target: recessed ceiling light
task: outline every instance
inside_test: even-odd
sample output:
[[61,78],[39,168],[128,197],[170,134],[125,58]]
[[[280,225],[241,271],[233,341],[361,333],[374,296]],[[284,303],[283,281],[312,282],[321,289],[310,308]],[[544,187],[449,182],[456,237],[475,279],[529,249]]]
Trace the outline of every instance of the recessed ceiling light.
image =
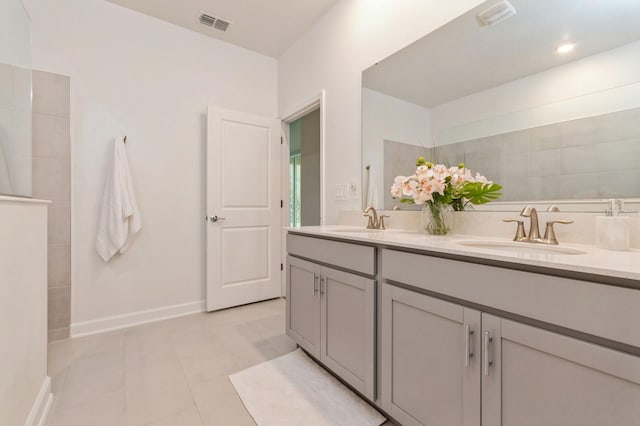
[[575,48],[575,44],[571,43],[565,43],[561,45],[556,49],[556,53],[561,54],[565,54],[570,52]]

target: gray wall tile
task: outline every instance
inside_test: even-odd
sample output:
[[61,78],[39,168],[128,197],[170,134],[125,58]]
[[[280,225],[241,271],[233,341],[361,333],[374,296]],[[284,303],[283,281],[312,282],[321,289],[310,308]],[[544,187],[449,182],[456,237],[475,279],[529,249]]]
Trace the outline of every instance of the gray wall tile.
[[[597,171],[610,171],[624,169],[633,169],[640,168],[640,136],[635,138],[605,143],[599,143],[595,145],[595,155],[597,159]],[[640,121],[638,125],[640,128]]]
[[560,173],[560,149],[551,149],[553,150],[535,151],[531,151],[529,158],[529,176],[533,177],[552,176],[558,176]]
[[70,199],[70,168],[69,159],[45,157],[33,157],[33,196],[37,198],[47,199],[59,201]]
[[32,152],[34,157],[44,157],[61,159],[62,160],[70,158],[70,123],[68,118],[54,116],[41,114],[33,114],[32,128],[33,144]]
[[70,214],[70,120],[69,115],[70,107],[69,78],[44,72],[33,72],[33,87],[34,109],[32,126],[33,134],[33,195],[39,198],[48,199],[53,201],[49,207],[48,234],[49,245],[48,272],[49,300],[48,304],[49,320],[49,341],[68,337],[70,322],[71,271],[70,238],[71,229]]
[[602,198],[620,198],[637,197],[640,192],[640,168],[633,170],[624,170],[612,171],[597,174],[598,195]]
[[70,337],[70,327],[63,327],[65,328],[60,328],[53,330],[49,330],[48,335],[48,341],[51,342],[53,341],[65,339]]
[[560,136],[559,127],[556,123],[552,125],[542,126],[530,129],[529,146],[530,151],[546,150],[559,148],[560,144]]
[[627,197],[639,197],[640,192],[640,108],[528,129],[487,138],[471,140],[435,148],[437,162],[463,162],[475,172],[480,172],[504,187],[502,201]]
[[[382,199],[385,209],[390,209],[395,205],[399,204],[399,201],[393,200],[389,190],[396,176],[400,175],[405,176],[415,173],[415,162],[418,157],[423,156],[429,160],[429,150],[424,147],[403,143],[385,140],[383,145],[384,153],[384,169],[383,173],[385,185],[383,189],[383,194],[378,194]],[[407,206],[402,209],[412,209]]]
[[48,319],[48,323],[49,329],[56,329],[70,326],[70,316],[71,286],[66,286],[64,287],[51,287],[48,291],[49,300]]
[[595,118],[596,122],[596,139],[599,143],[615,141],[640,136],[640,107],[635,109],[627,110],[609,114],[602,115]]
[[528,179],[525,175],[525,177],[511,177],[507,178],[508,185],[504,185],[502,193],[501,201],[513,201],[527,199],[528,197]]
[[558,197],[564,199],[589,199],[598,197],[597,184],[597,175],[595,173],[591,174],[564,175],[559,179],[556,180]]
[[70,238],[71,229],[70,218],[70,210],[69,203],[62,203],[54,202],[49,205],[48,224],[49,227],[48,232],[48,242],[51,244],[70,244]]
[[498,183],[502,181],[501,166],[501,157],[499,152],[491,151],[486,152],[480,152],[466,153],[465,158],[465,165],[474,173],[479,173],[485,176],[489,179]]
[[529,174],[529,157],[528,153],[511,153],[503,152],[502,177],[504,179],[508,179],[511,177],[527,177]]
[[71,280],[70,244],[48,244],[48,287],[61,286],[70,286]]
[[535,176],[527,178],[528,192],[527,190],[529,200],[551,200],[560,198],[558,194],[558,176]]
[[560,151],[560,175],[566,175],[584,173],[594,173],[597,169],[597,163],[595,155],[595,148],[592,144],[578,147],[562,148]]
[[502,147],[502,151],[507,154],[525,154],[529,152],[529,140],[530,134],[529,130],[524,130],[520,131],[512,132],[501,135]]
[[593,145],[595,141],[595,119],[592,117],[569,121],[558,124],[560,131],[560,145],[563,147],[569,147],[585,145]]
[[33,71],[33,112],[70,118],[70,77],[39,71]]
[[467,155],[477,153],[500,152],[502,148],[501,136],[498,135],[465,142],[465,154]]

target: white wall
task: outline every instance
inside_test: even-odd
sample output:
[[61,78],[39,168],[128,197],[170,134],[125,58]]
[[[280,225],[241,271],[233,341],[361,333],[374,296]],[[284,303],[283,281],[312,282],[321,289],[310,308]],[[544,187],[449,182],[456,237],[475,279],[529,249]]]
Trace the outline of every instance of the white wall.
[[327,224],[337,223],[338,210],[345,208],[360,208],[361,200],[334,201],[335,184],[361,181],[361,72],[375,63],[481,3],[477,0],[464,0],[453,2],[446,2],[435,0],[404,0],[400,1],[366,0],[341,0],[280,57],[278,72],[278,99],[280,116],[286,116],[322,90],[326,89],[326,196]]
[[50,380],[47,376],[47,204],[27,199],[14,199],[0,196],[0,289],[0,340],[2,344],[0,351],[0,425],[37,425],[45,413],[51,397]]
[[[362,161],[365,166],[370,165],[375,182],[379,204],[373,207],[379,208],[383,207],[384,194],[392,184],[384,181],[384,140],[387,140],[425,147],[432,146],[430,139],[430,114],[429,109],[367,88],[362,88]],[[367,173],[363,169],[363,193],[365,192],[368,178]],[[413,164],[408,163],[407,167],[409,171]]]
[[621,47],[594,55],[446,103],[432,108],[432,132],[438,144],[446,144],[581,118],[608,113],[640,106],[640,40]]
[[[34,68],[71,76],[72,182],[72,333],[88,321],[175,305],[190,304],[175,309],[196,309],[204,298],[205,174],[206,110],[208,104],[274,117],[277,113],[277,64],[275,60],[163,22],[102,0],[24,0],[32,19]],[[113,138],[123,134],[128,136],[127,150],[143,221],[143,229],[131,249],[123,256],[104,264],[95,253],[95,235],[107,160]]]
[[30,44],[31,40],[30,33],[30,20],[21,0],[3,0],[0,4],[0,63],[2,63],[23,68],[30,68],[31,63]]

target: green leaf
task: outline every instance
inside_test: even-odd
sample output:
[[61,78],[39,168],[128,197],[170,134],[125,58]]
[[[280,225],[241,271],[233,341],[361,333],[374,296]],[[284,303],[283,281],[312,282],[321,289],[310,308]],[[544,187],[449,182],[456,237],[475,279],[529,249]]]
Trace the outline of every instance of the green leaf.
[[400,201],[402,203],[414,204],[415,203],[413,199],[411,198],[401,198]]
[[488,184],[480,182],[466,182],[462,189],[462,195],[469,202],[473,204],[484,204],[498,199],[501,195],[502,186],[494,183],[492,184]]

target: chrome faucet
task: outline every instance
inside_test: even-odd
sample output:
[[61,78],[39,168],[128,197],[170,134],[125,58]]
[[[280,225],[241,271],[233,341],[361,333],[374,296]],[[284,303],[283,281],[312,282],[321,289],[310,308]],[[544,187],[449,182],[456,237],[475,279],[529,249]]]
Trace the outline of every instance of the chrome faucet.
[[[533,206],[527,206],[521,211],[520,216],[530,218],[530,226],[528,236],[525,230],[523,221],[516,219],[504,219],[503,222],[517,222],[517,230],[513,241],[555,245],[559,244],[554,230],[553,225],[557,223],[562,224],[568,224],[573,223],[573,220],[555,220],[547,222],[544,236],[540,237],[538,216],[537,211]],[[547,212],[556,212],[560,210],[555,206],[550,206]]]
[[386,215],[380,215],[379,217],[375,208],[369,205],[364,211],[365,214],[362,216],[368,217],[367,229],[372,229],[383,230],[387,229],[385,228],[384,218],[390,217]]

